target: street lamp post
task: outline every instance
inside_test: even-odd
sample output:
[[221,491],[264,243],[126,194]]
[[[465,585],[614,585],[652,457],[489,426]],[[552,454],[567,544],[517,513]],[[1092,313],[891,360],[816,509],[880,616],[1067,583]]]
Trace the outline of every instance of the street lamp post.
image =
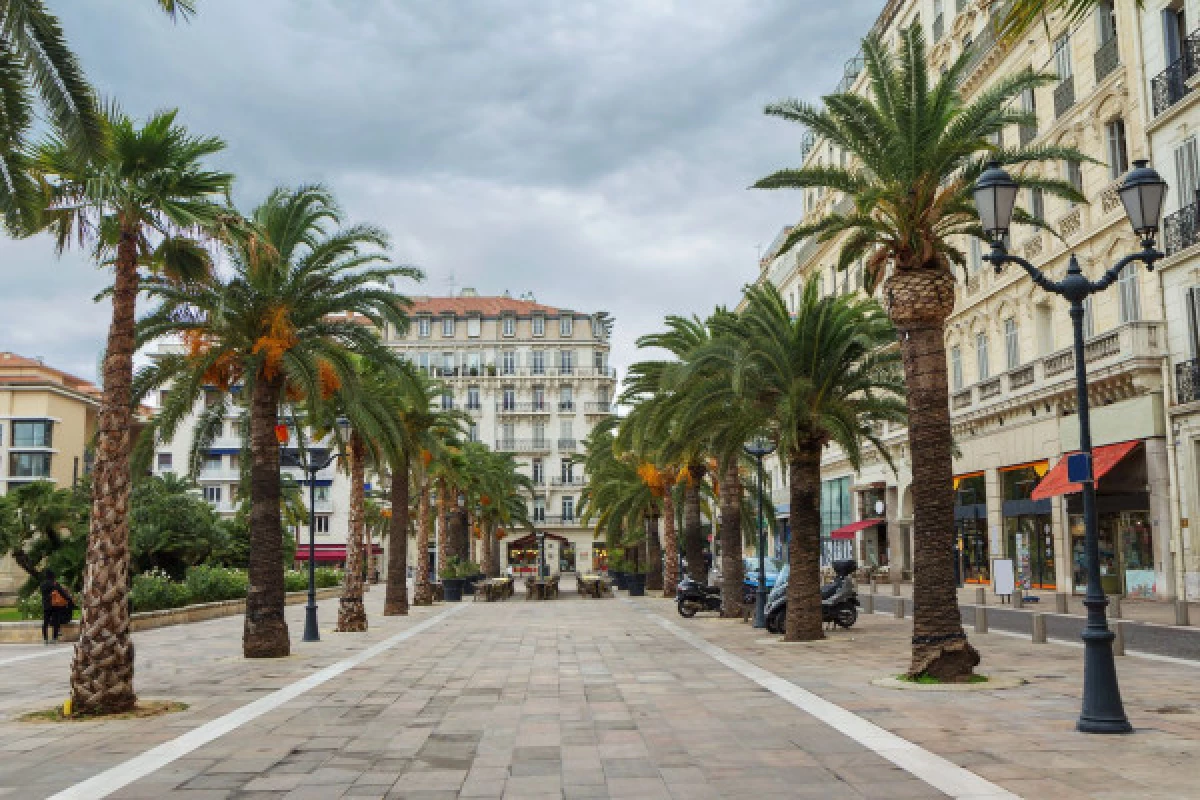
[[1146,160],[1136,160],[1134,169],[1125,175],[1117,191],[1135,233],[1141,238],[1142,250],[1123,257],[1094,282],[1084,275],[1077,259],[1072,253],[1065,278],[1054,282],[1026,260],[1007,253],[1004,241],[1010,227],[1019,184],[994,161],[975,184],[974,195],[983,229],[993,249],[984,258],[994,265],[998,273],[1006,262],[1020,265],[1040,288],[1065,298],[1069,303],[1073,332],[1080,444],[1080,454],[1068,457],[1069,478],[1082,485],[1087,587],[1084,603],[1088,613],[1082,637],[1085,647],[1084,681],[1082,709],[1075,728],[1085,733],[1127,733],[1133,731],[1122,705],[1112,646],[1115,635],[1108,628],[1105,609],[1109,605],[1100,582],[1098,532],[1083,329],[1085,299],[1111,286],[1126,266],[1141,261],[1150,271],[1164,255],[1154,247],[1167,185]]
[[766,547],[763,503],[764,505],[764,486],[763,459],[776,450],[775,445],[764,437],[759,437],[744,445],[744,452],[757,460],[758,482],[758,575],[753,626],[757,628],[765,628],[765,607],[767,598],[765,564],[765,551]]

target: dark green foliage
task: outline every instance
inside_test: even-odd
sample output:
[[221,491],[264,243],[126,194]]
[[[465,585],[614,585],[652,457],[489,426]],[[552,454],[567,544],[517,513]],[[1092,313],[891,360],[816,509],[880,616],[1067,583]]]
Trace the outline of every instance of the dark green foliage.
[[181,580],[189,567],[204,563],[228,550],[229,533],[211,506],[199,495],[195,484],[172,475],[147,479],[135,486],[131,499],[130,522],[130,542],[133,560],[132,571],[136,574],[157,568],[163,570],[175,580]]

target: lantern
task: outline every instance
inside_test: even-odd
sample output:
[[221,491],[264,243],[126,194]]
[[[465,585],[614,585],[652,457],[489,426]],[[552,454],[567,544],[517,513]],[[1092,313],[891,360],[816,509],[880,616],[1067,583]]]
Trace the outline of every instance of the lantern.
[[278,444],[282,447],[288,444],[290,437],[290,432],[289,427],[285,424],[278,424],[274,426],[274,431]]

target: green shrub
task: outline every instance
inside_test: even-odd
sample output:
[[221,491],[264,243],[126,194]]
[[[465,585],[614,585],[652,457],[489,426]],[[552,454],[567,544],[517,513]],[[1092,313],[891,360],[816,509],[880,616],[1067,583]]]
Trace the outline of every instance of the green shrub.
[[198,566],[187,569],[185,583],[191,603],[203,603],[227,600],[242,599],[247,596],[249,583],[247,572],[243,570],[225,567],[211,566]]
[[191,599],[188,588],[185,584],[172,581],[166,573],[160,570],[153,570],[134,576],[130,598],[135,612],[176,608],[188,605]]
[[43,613],[41,596],[40,591],[24,597],[19,597],[17,604],[17,608],[21,619],[34,620],[42,619]]
[[[327,567],[317,567],[315,570],[315,584],[316,588],[331,588],[343,585],[344,575],[343,570]],[[305,588],[307,588],[307,579],[305,579]]]
[[290,569],[285,571],[284,577],[285,591],[292,592],[303,591],[307,589],[308,579],[306,570],[300,570]]

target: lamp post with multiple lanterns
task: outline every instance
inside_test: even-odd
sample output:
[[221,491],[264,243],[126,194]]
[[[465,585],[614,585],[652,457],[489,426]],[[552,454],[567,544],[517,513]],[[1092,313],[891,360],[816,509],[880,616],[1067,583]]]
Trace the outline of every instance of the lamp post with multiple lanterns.
[[764,437],[759,437],[744,445],[744,451],[751,457],[756,459],[758,475],[758,572],[753,627],[758,628],[765,628],[765,609],[767,594],[766,584],[765,555],[766,546],[765,537],[763,459],[775,451],[775,445]]
[[1113,284],[1127,266],[1141,261],[1150,271],[1164,255],[1154,247],[1167,184],[1146,160],[1136,160],[1133,169],[1123,177],[1117,191],[1135,233],[1141,238],[1141,250],[1123,257],[1094,282],[1086,277],[1073,253],[1064,278],[1055,282],[1027,261],[1006,251],[1005,240],[1011,225],[1019,184],[994,161],[975,183],[974,198],[984,232],[992,248],[985,257],[999,272],[1004,264],[1015,263],[1022,267],[1038,286],[1069,301],[1073,332],[1080,452],[1068,457],[1068,478],[1082,487],[1087,587],[1084,603],[1087,609],[1087,621],[1082,636],[1085,647],[1083,700],[1076,730],[1089,733],[1127,733],[1133,731],[1122,705],[1112,646],[1115,635],[1108,628],[1105,609],[1109,605],[1100,581],[1098,534],[1083,326],[1085,299]]

